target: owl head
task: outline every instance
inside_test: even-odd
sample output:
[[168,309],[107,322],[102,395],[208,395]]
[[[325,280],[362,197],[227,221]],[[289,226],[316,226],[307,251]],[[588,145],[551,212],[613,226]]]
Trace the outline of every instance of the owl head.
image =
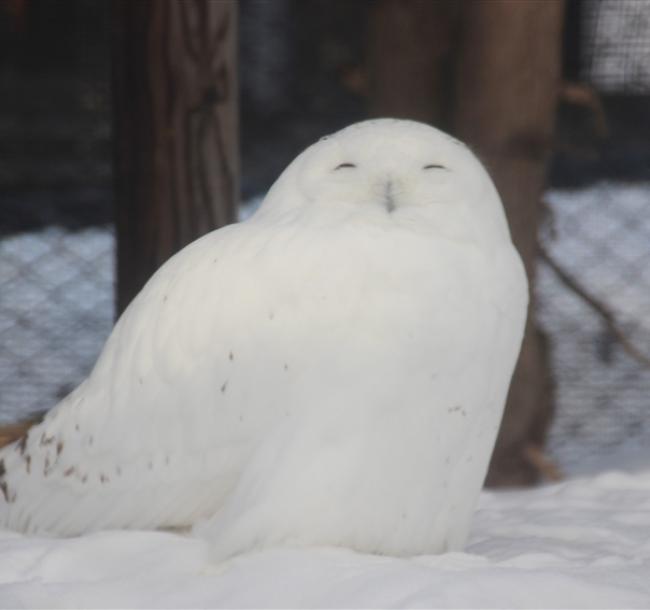
[[464,144],[438,129],[418,122],[392,119],[377,119],[354,124],[330,136],[326,136],[308,148],[291,163],[271,189],[260,210],[260,217],[295,215],[304,218],[347,221],[361,218],[370,222],[396,228],[425,228],[447,237],[466,241],[497,242],[510,239],[502,204],[489,176],[479,161]]

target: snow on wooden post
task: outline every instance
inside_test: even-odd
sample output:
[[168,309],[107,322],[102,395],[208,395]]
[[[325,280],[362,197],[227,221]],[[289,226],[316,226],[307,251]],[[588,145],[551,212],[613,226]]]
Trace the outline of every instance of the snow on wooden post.
[[235,0],[113,0],[113,98],[117,239],[117,303],[119,313],[124,309],[154,271],[175,252],[201,235],[234,220],[239,197],[238,112],[236,45],[237,9]]

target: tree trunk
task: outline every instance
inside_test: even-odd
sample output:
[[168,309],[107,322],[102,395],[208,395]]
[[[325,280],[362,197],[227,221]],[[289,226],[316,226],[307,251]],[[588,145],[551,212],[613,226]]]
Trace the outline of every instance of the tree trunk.
[[543,446],[553,407],[552,390],[544,337],[535,324],[534,284],[538,226],[541,213],[541,197],[545,182],[545,171],[550,151],[560,81],[563,0],[493,0],[465,2],[461,18],[461,37],[456,76],[455,133],[474,149],[486,165],[502,197],[511,228],[513,240],[524,261],[531,286],[531,303],[522,352],[515,373],[488,478],[488,485],[530,484],[537,479],[539,471],[530,460],[530,449]]
[[234,220],[239,197],[238,120],[236,56],[236,1],[226,0],[113,0],[113,81],[117,246],[118,312],[124,309],[154,271],[175,252],[201,235]]

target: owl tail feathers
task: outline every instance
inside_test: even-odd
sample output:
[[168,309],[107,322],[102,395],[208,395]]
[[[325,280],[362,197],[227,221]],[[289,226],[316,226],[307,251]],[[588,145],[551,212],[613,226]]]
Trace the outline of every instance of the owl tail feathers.
[[0,449],[22,439],[25,438],[26,434],[31,427],[41,422],[46,412],[44,412],[28,419],[15,423],[9,424],[4,426],[0,426]]

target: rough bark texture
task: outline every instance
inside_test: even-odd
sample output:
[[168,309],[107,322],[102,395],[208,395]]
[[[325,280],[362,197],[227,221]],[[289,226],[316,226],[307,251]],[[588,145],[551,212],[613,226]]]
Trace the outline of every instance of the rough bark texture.
[[238,201],[238,130],[236,52],[236,2],[228,0],[113,0],[113,68],[115,167],[118,254],[117,259],[118,311],[122,311],[156,269],[176,251],[201,235],[234,220]]
[[[383,0],[376,4],[369,28],[368,64],[371,86],[370,108],[373,114],[424,120],[451,131],[470,145],[487,166],[503,199],[515,243],[521,254],[533,287],[541,195],[545,182],[545,170],[550,149],[560,82],[563,0],[467,0],[463,2],[422,2],[418,0]],[[515,373],[487,484],[498,485],[530,484],[537,480],[541,470],[529,457],[543,446],[553,412],[553,395],[545,339],[534,323],[535,305],[533,298],[521,356]]]
[[[502,197],[509,220],[514,241],[524,261],[531,285],[534,285],[538,227],[541,211],[541,196],[545,181],[545,171],[550,149],[560,82],[563,0],[492,0],[465,2],[461,19],[461,35],[456,76],[455,117],[454,124],[457,135],[471,145],[486,165]],[[535,302],[533,297],[520,359],[516,369],[488,478],[488,484],[499,485],[529,484],[537,479],[539,472],[527,457],[529,445],[542,446],[552,417],[552,389],[544,337],[535,324]]]

